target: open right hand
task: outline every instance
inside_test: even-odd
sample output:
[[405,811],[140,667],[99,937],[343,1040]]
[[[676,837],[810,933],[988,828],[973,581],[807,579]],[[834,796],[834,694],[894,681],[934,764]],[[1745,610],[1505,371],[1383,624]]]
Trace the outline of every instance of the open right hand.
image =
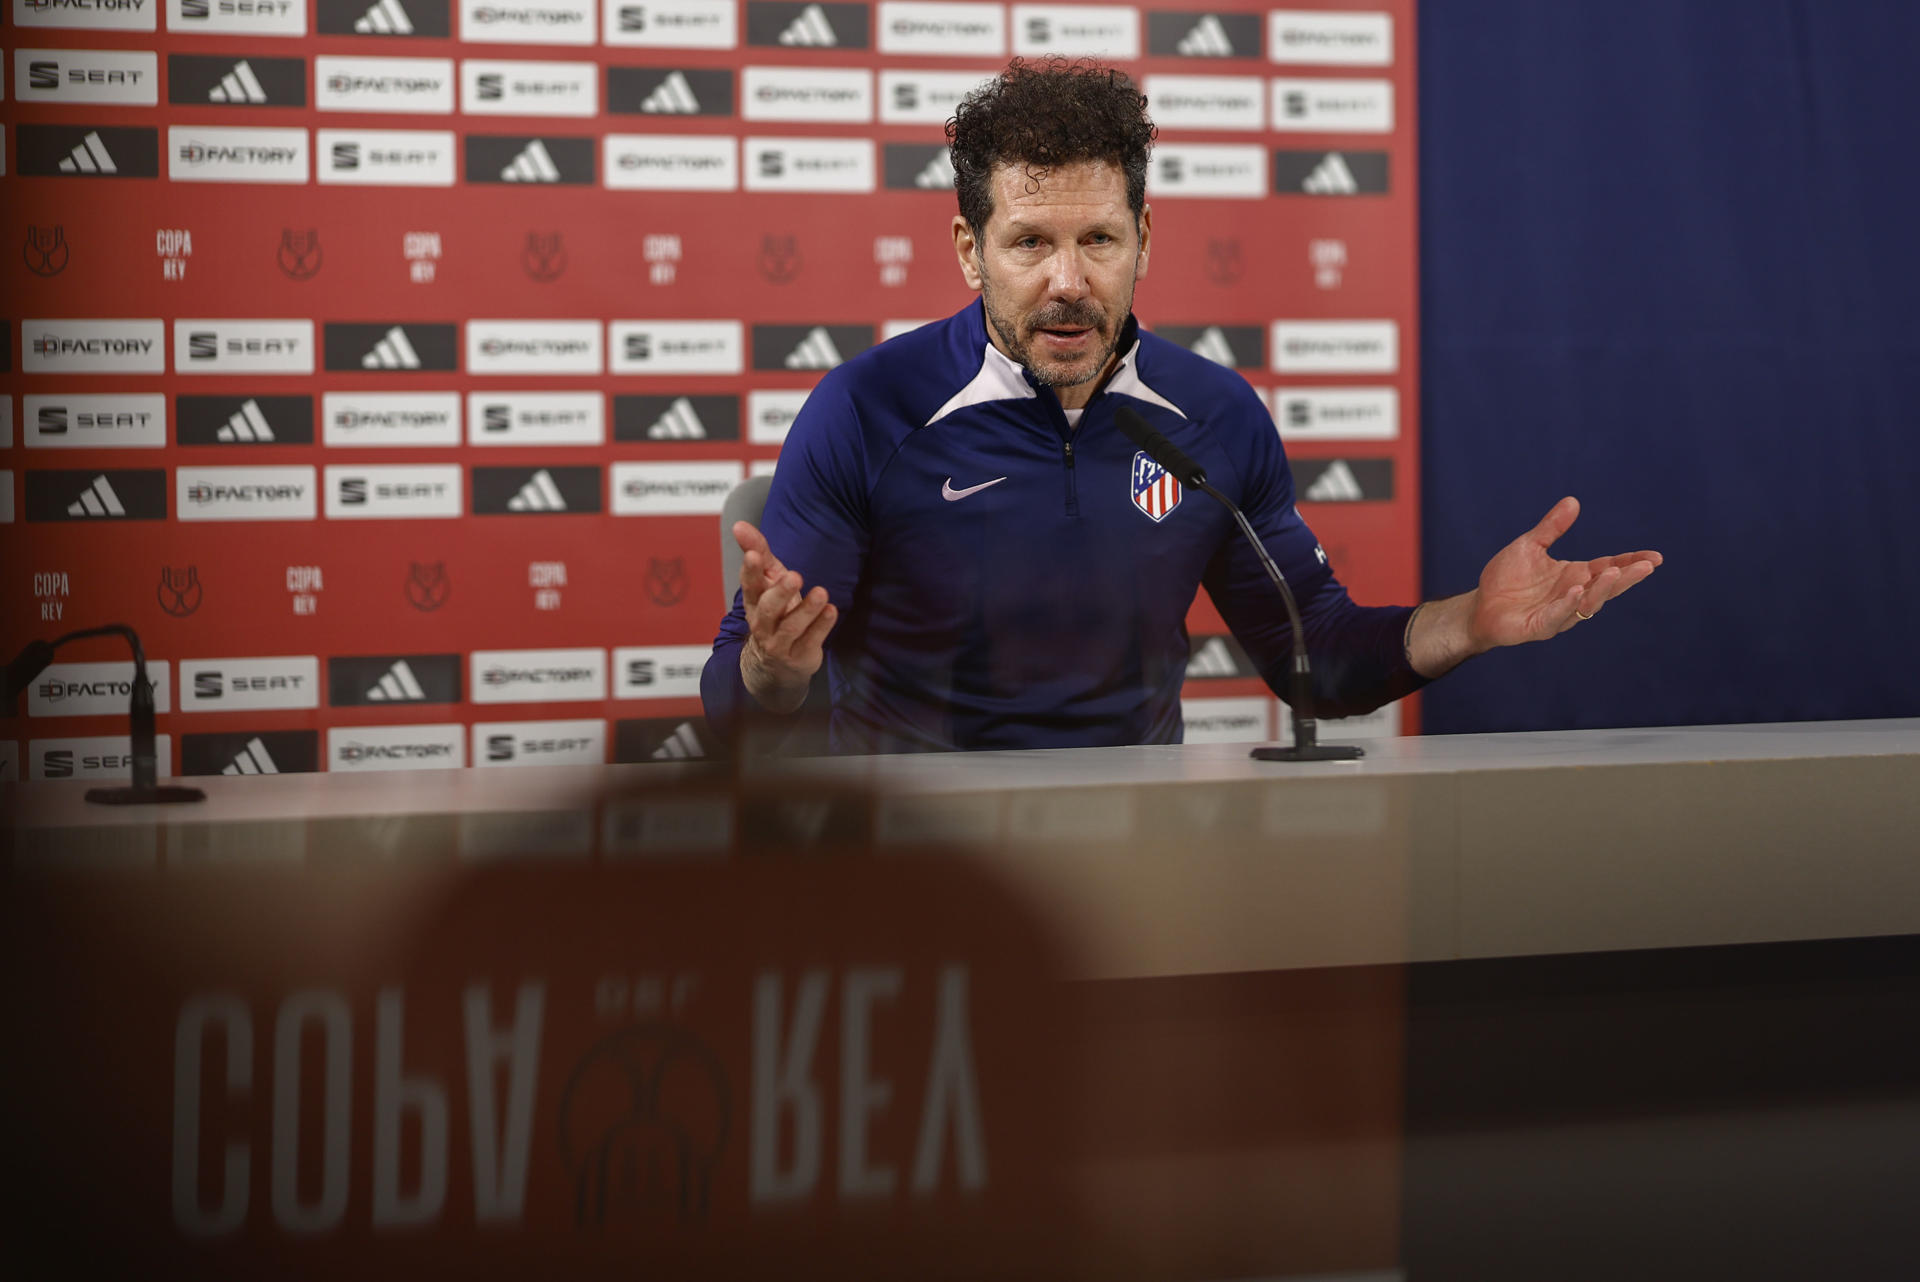
[[762,706],[776,712],[794,712],[805,700],[812,677],[822,664],[824,640],[837,621],[838,613],[822,586],[805,591],[801,575],[786,568],[772,552],[763,534],[752,524],[741,520],[733,525],[731,532],[744,553],[740,584],[750,636],[741,653],[741,674],[748,691]]

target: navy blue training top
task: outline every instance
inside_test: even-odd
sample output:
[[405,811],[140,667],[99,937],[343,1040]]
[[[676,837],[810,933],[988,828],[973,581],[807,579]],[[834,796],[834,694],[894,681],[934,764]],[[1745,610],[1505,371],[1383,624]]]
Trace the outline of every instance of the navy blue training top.
[[[1297,595],[1314,667],[1316,710],[1321,717],[1367,712],[1425,684],[1406,660],[1403,638],[1411,608],[1355,606],[1295,506],[1291,473],[1267,408],[1240,375],[1143,330],[1130,317],[1117,347],[1122,362],[1072,428],[1055,395],[990,344],[979,304],[877,346],[827,373],[806,401],[784,444],[761,525],[772,551],[810,587],[822,584],[841,614],[825,645],[830,750],[843,753],[1099,746],[1182,741],[1180,694],[1190,647],[1184,619],[1202,584],[1270,687],[1284,696],[1291,640],[1285,607],[1227,511],[1206,495],[1181,487],[1121,434],[1114,413],[1128,405],[1203,467],[1210,483],[1240,504]],[[742,684],[738,659],[749,634],[739,591],[701,679],[706,716],[722,737],[788,720],[763,711]]]

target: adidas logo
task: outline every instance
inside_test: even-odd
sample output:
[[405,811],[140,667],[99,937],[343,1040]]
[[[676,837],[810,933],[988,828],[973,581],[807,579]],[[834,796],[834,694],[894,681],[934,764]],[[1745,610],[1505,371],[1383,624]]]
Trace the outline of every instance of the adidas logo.
[[362,367],[372,369],[420,369],[422,364],[401,326],[396,325],[389,330],[361,360]]
[[209,92],[209,100],[216,103],[240,103],[263,104],[268,102],[268,96],[247,61],[242,60]]
[[1217,364],[1231,368],[1238,366],[1238,359],[1220,327],[1213,326],[1207,328],[1190,346],[1190,350]]
[[365,34],[388,34],[409,35],[413,33],[414,28],[409,16],[398,0],[376,0],[375,4],[366,11],[354,24],[355,32]]
[[706,755],[690,722],[683,722],[662,745],[650,754],[652,760],[680,760],[701,759]]
[[1190,658],[1186,668],[1186,677],[1191,678],[1230,678],[1237,675],[1238,669],[1224,639],[1217,636],[1208,639]]
[[216,441],[223,443],[237,443],[271,442],[276,439],[271,427],[255,401],[249,398],[216,433]]
[[692,114],[700,111],[700,104],[685,76],[681,71],[675,70],[640,104],[640,111],[644,113],[669,114]]
[[1308,501],[1358,501],[1364,499],[1364,494],[1356,478],[1345,460],[1334,460],[1302,497]]
[[823,10],[816,4],[809,4],[778,37],[778,43],[785,46],[804,47],[830,47],[838,45],[837,38]]
[[843,359],[824,327],[814,327],[785,358],[784,363],[788,369],[830,369],[842,363]]
[[1343,195],[1358,194],[1359,184],[1342,156],[1336,152],[1327,155],[1302,183],[1302,190],[1308,194],[1331,195]]
[[97,476],[76,502],[69,504],[66,510],[69,516],[126,516],[126,511],[104,475]]
[[1203,17],[1177,44],[1176,51],[1180,55],[1192,57],[1234,57],[1235,51],[1222,24],[1217,16],[1209,14]]
[[261,738],[256,736],[248,742],[229,764],[221,770],[223,775],[247,775],[280,773]]
[[658,440],[693,440],[706,439],[708,434],[689,399],[684,396],[674,400],[656,422],[647,429],[647,438]]
[[950,189],[954,187],[956,176],[949,152],[942,148],[933,156],[925,167],[914,179],[914,187],[922,189]]
[[535,139],[501,171],[501,180],[508,182],[559,182],[560,172],[541,140]]
[[59,163],[58,170],[67,173],[115,173],[119,170],[105,147],[97,132],[88,132],[79,146],[73,149],[69,157]]
[[565,501],[549,472],[543,468],[536,472],[508,502],[507,507],[509,511],[552,512],[568,510]]
[[368,701],[390,702],[425,701],[426,695],[406,661],[402,659],[396,662],[364,696]]

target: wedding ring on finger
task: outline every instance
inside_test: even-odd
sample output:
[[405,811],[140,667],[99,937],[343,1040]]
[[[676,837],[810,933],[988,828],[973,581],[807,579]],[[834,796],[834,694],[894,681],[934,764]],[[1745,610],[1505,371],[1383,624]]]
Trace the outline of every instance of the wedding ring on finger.
[[1577,606],[1575,612],[1579,619],[1583,621],[1590,621],[1595,616],[1582,611]]

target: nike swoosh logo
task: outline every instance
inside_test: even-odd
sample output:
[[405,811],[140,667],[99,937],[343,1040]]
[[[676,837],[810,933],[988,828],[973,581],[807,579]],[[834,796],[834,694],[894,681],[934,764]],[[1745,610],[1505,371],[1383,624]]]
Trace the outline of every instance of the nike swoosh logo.
[[958,490],[954,489],[951,485],[951,477],[947,478],[942,487],[942,497],[949,502],[955,502],[998,484],[1009,478],[1004,476],[981,484]]

